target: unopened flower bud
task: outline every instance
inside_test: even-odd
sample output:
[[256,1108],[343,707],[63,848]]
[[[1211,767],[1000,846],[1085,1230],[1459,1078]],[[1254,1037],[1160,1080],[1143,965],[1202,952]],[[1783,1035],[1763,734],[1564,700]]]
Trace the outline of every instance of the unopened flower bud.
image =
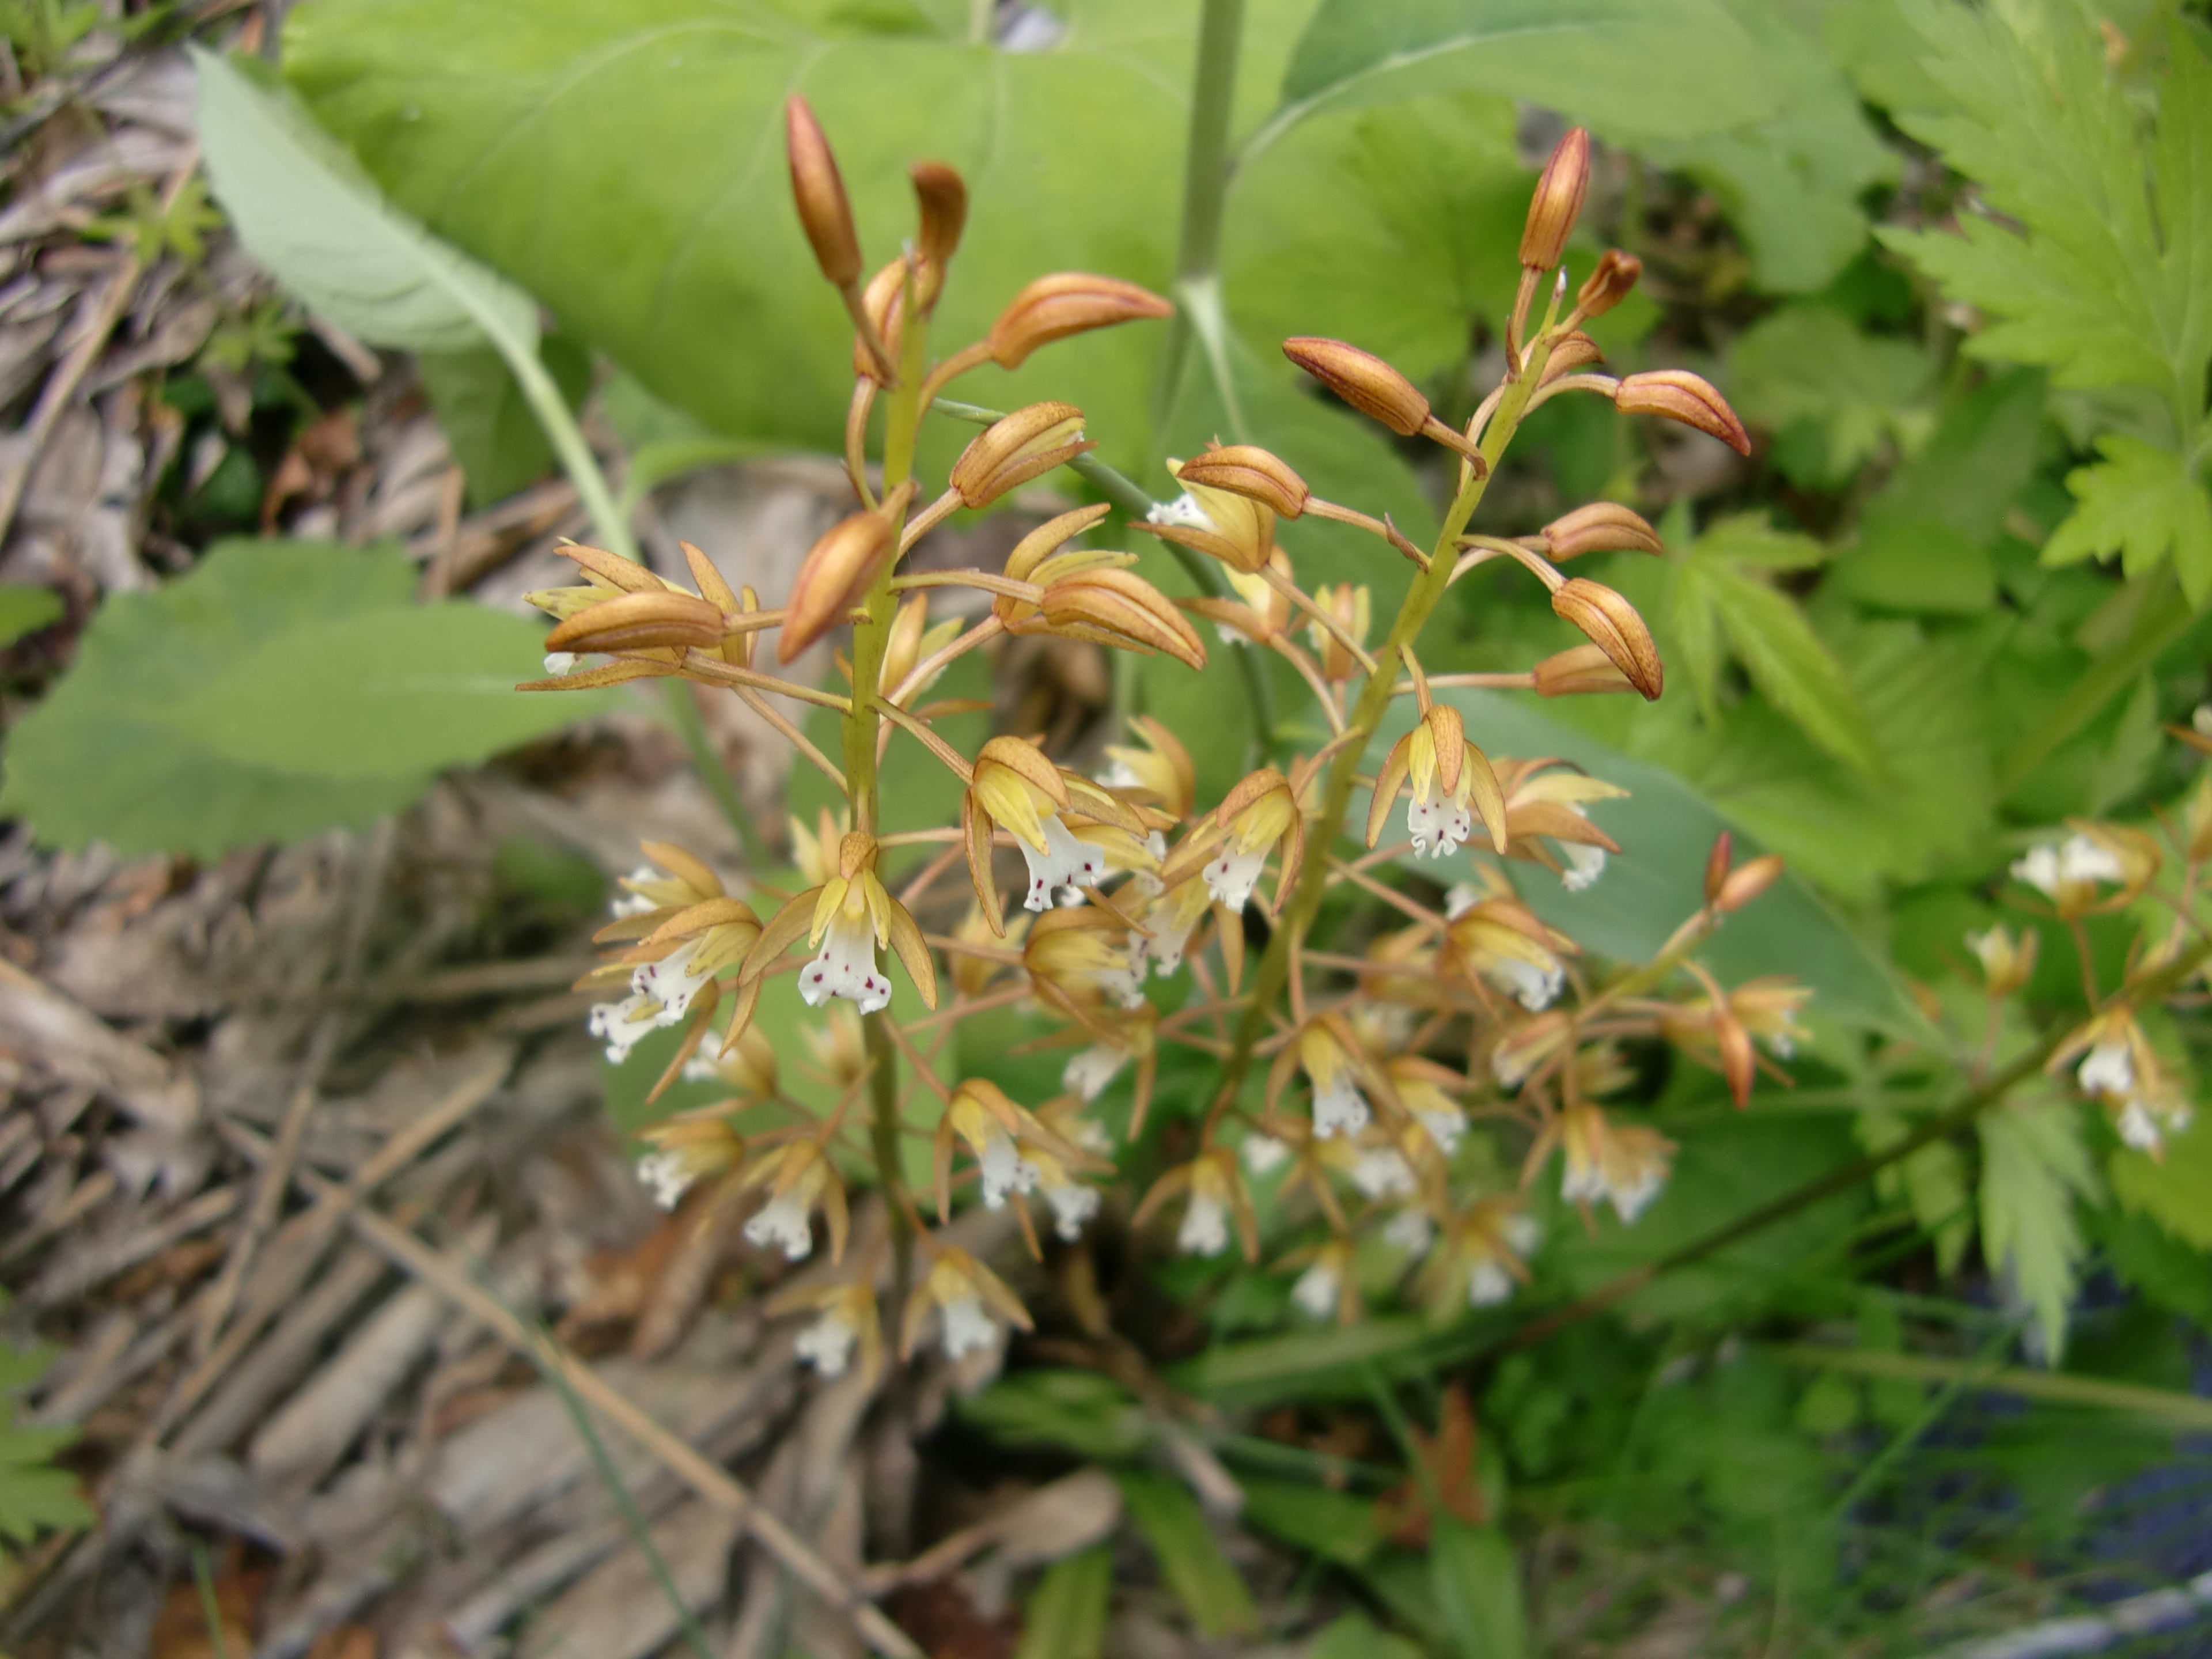
[[1211,448],[1182,463],[1177,479],[1188,488],[1193,484],[1242,496],[1260,502],[1282,518],[1294,520],[1302,515],[1310,495],[1304,483],[1285,462],[1269,452],[1255,446],[1241,445]]
[[1720,392],[1702,377],[1682,370],[1661,370],[1632,374],[1621,380],[1614,392],[1615,407],[1624,414],[1656,414],[1689,426],[1717,438],[1745,456],[1750,453],[1750,442],[1744,427]]
[[1326,386],[1346,404],[1403,437],[1419,434],[1431,419],[1430,403],[1409,380],[1381,359],[1340,341],[1317,337],[1297,337],[1284,341],[1283,352],[1295,365]]
[[1571,128],[1555,146],[1534,191],[1520,246],[1519,262],[1523,268],[1548,269],[1557,264],[1582,206],[1589,173],[1589,137],[1586,129]]
[[2033,974],[2040,937],[2033,931],[2027,931],[2018,939],[2002,926],[1994,926],[1981,933],[1968,933],[1965,941],[1981,963],[1989,994],[1996,997],[2008,996],[2023,988]]
[[1716,999],[1711,1017],[1711,1034],[1722,1072],[1736,1109],[1747,1108],[1756,1074],[1756,1054],[1750,1034],[1742,1021],[1723,999]]
[[1084,417],[1080,410],[1064,403],[1040,403],[1013,411],[989,427],[969,444],[951,469],[949,482],[967,507],[976,509],[1097,446],[1082,439]]
[[993,324],[987,343],[994,362],[1006,370],[1017,368],[1037,348],[1078,333],[1133,320],[1169,317],[1174,309],[1166,301],[1134,284],[1104,276],[1082,273],[1058,273],[1036,279],[1022,289]]
[[848,200],[830,147],[805,98],[794,94],[786,103],[787,150],[793,194],[801,223],[825,279],[842,289],[858,281],[863,264]]
[[1554,343],[1547,358],[1539,382],[1540,387],[1602,361],[1603,353],[1594,340],[1585,333],[1577,330]]
[[[907,266],[903,256],[887,264],[871,278],[861,298],[862,308],[884,344],[889,359],[896,363],[899,355],[903,319],[903,298]],[[865,341],[856,334],[853,349],[853,366],[855,377],[866,377],[884,385],[883,371]]]
[[1600,647],[1590,643],[1566,649],[1539,662],[1534,668],[1534,690],[1545,697],[1635,691],[1635,688]]
[[1606,655],[1646,701],[1656,701],[1662,690],[1663,672],[1653,640],[1641,617],[1623,596],[1603,585],[1582,578],[1571,578],[1551,595],[1554,612],[1582,630]]
[[892,525],[913,496],[910,480],[890,494],[878,510],[852,514],[830,529],[811,548],[794,582],[778,635],[778,662],[787,664],[841,622],[866,593],[897,547]]
[[1165,653],[1194,670],[1204,667],[1207,656],[1202,642],[1182,614],[1151,584],[1127,569],[1096,568],[1076,572],[1046,586],[1041,608],[1046,624],[1057,633],[1109,646]]
[[1729,872],[1712,902],[1714,908],[1726,915],[1742,908],[1765,890],[1783,872],[1784,862],[1778,855],[1767,854],[1748,860]]
[[1640,278],[1642,267],[1640,258],[1616,249],[1609,249],[1601,256],[1595,268],[1577,292],[1577,311],[1584,318],[1595,318],[1611,310],[1625,299]]
[[1703,885],[1705,902],[1710,907],[1717,900],[1732,864],[1732,833],[1723,829],[1716,836],[1705,866]]
[[1546,526],[1542,532],[1547,556],[1555,564],[1587,553],[1607,551],[1636,551],[1656,555],[1663,554],[1663,544],[1655,529],[1634,510],[1614,503],[1597,501],[1574,510]]
[[908,172],[920,208],[920,225],[915,244],[923,263],[917,279],[918,301],[924,313],[933,309],[942,288],[945,273],[958,246],[964,226],[968,204],[964,182],[955,170],[941,162],[924,161],[910,166]]
[[585,608],[559,623],[545,639],[548,653],[611,653],[670,648],[718,649],[723,637],[723,613],[713,604],[688,593],[662,590],[626,592]]

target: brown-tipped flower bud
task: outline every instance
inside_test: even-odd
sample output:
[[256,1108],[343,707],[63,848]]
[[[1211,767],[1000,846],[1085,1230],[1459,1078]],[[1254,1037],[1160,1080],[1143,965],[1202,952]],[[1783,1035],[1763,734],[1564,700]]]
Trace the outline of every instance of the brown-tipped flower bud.
[[1310,494],[1302,478],[1280,459],[1257,446],[1239,445],[1212,447],[1182,464],[1177,478],[1188,488],[1193,485],[1223,491],[1260,502],[1282,518],[1295,520],[1303,514]]
[[1654,528],[1643,517],[1625,506],[1600,501],[1571,511],[1546,526],[1542,532],[1547,555],[1555,563],[1592,552],[1633,550],[1657,556],[1663,553],[1663,543]]
[[1595,318],[1611,310],[1624,300],[1641,277],[1641,262],[1636,256],[1609,248],[1577,292],[1577,311],[1584,318]]
[[1721,393],[1701,376],[1682,370],[1661,370],[1632,374],[1620,381],[1613,394],[1616,408],[1624,414],[1656,414],[1694,428],[1723,441],[1741,454],[1749,455],[1751,444],[1744,427]]
[[967,507],[976,509],[1097,446],[1083,439],[1083,413],[1073,404],[1048,402],[1030,405],[1007,414],[976,437],[955,463],[948,480]]
[[1764,892],[1783,873],[1784,863],[1778,855],[1766,854],[1747,860],[1728,873],[1712,902],[1714,908],[1726,915],[1743,908]]
[[545,640],[548,653],[616,653],[659,649],[719,648],[723,636],[723,617],[718,606],[690,594],[665,590],[648,590],[620,594],[577,611],[556,626]]
[[1523,268],[1548,269],[1557,264],[1582,206],[1589,173],[1589,137],[1586,129],[1571,128],[1555,146],[1534,191],[1520,246],[1519,261]]
[[1703,886],[1706,903],[1710,906],[1717,900],[1732,864],[1732,834],[1723,829],[1717,836],[1709,854],[1704,872]]
[[[904,312],[903,300],[907,266],[904,256],[884,265],[871,278],[863,293],[862,307],[884,345],[890,362],[896,362],[899,356]],[[856,378],[865,377],[884,386],[882,369],[863,338],[856,333],[853,349],[853,370]]]
[[788,664],[822,635],[840,623],[866,593],[896,549],[893,522],[902,514],[914,492],[910,480],[890,494],[878,510],[854,514],[830,529],[810,550],[795,580],[779,633],[777,653],[779,664]]
[[1168,301],[1133,283],[1087,273],[1057,273],[1036,279],[1022,289],[993,324],[987,342],[993,361],[1004,369],[1015,369],[1038,347],[1079,333],[1138,319],[1167,318],[1174,309]]
[[922,161],[909,167],[908,172],[921,213],[916,246],[923,262],[917,283],[920,307],[926,313],[933,309],[942,288],[945,271],[957,247],[964,228],[968,203],[964,182],[952,167],[935,161]]
[[795,93],[786,102],[787,156],[793,197],[801,223],[825,279],[842,289],[858,281],[862,267],[861,255],[849,204],[834,155],[805,99]]
[[1742,1021],[1723,999],[1716,999],[1711,1017],[1711,1036],[1722,1072],[1735,1106],[1740,1110],[1748,1106],[1756,1074],[1756,1054],[1750,1034]]
[[1566,649],[1539,662],[1534,668],[1534,690],[1545,697],[1636,691],[1635,688],[1601,647],[1591,643]]
[[1540,387],[1569,374],[1580,371],[1602,361],[1603,354],[1593,338],[1577,330],[1553,344],[1546,360],[1539,382]]
[[1284,341],[1283,352],[1298,368],[1328,387],[1346,404],[1403,437],[1421,434],[1431,416],[1429,401],[1406,377],[1381,359],[1340,341],[1316,337],[1297,337]]
[[1127,569],[1092,568],[1077,571],[1045,586],[1041,607],[1045,624],[1054,633],[1114,647],[1165,653],[1194,670],[1203,667],[1207,658],[1204,645],[1182,614],[1151,584]]
[[1603,585],[1582,578],[1571,578],[1551,595],[1555,613],[1585,633],[1647,701],[1656,701],[1663,689],[1663,671],[1652,637],[1639,614],[1622,595]]

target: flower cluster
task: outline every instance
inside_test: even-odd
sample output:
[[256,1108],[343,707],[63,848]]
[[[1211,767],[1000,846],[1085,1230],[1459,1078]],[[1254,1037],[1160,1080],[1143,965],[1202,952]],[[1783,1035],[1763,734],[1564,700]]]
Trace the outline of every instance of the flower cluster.
[[[912,473],[918,428],[947,386],[1088,331],[1167,316],[1168,303],[1122,281],[1073,272],[1042,276],[1012,296],[983,338],[936,357],[928,336],[966,216],[959,178],[935,163],[914,169],[920,222],[901,254],[868,276],[829,143],[799,100],[788,106],[789,161],[800,225],[855,327],[846,462],[857,503],[811,550],[781,607],[764,608],[688,547],[689,586],[580,546],[580,585],[534,596],[554,617],[544,690],[677,676],[741,698],[836,786],[843,816],[792,828],[793,877],[757,872],[743,898],[682,848],[650,844],[605,930],[592,1028],[616,1061],[661,1027],[683,1030],[658,1088],[681,1076],[726,1085],[729,1098],[655,1125],[639,1174],[671,1206],[702,1185],[748,1197],[747,1239],[788,1261],[845,1255],[850,1187],[874,1187],[911,1272],[870,1249],[775,1304],[813,1316],[797,1348],[828,1375],[881,1364],[880,1285],[902,1273],[902,1354],[932,1333],[951,1358],[995,1345],[1031,1316],[1014,1291],[945,1231],[963,1202],[1073,1243],[1111,1210],[1163,1248],[1200,1255],[1273,1251],[1306,1316],[1346,1320],[1401,1280],[1441,1312],[1500,1303],[1527,1279],[1538,1231],[1526,1190],[1554,1163],[1562,1200],[1632,1223],[1663,1189],[1673,1146],[1628,1108],[1625,1043],[1659,1042],[1720,1074],[1739,1106],[1798,1040],[1803,990],[1766,980],[1724,989],[1696,960],[1703,939],[1775,879],[1773,859],[1735,860],[1723,835],[1682,925],[1644,966],[1602,974],[1588,964],[1545,892],[1601,904],[1626,791],[1561,759],[1492,753],[1458,694],[1474,684],[1548,696],[1661,692],[1664,672],[1647,627],[1622,594],[1561,567],[1593,551],[1661,552],[1657,532],[1629,507],[1601,501],[1512,539],[1469,532],[1472,514],[1522,421],[1553,397],[1590,394],[1747,446],[1741,427],[1712,386],[1678,370],[1609,377],[1583,326],[1629,292],[1638,262],[1610,252],[1570,301],[1559,259],[1588,177],[1588,138],[1571,132],[1535,189],[1503,380],[1459,425],[1387,362],[1340,340],[1290,339],[1288,359],[1355,411],[1437,449],[1452,490],[1441,534],[1424,550],[1389,521],[1319,497],[1283,459],[1253,445],[1213,446],[1167,465],[1175,489],[1127,523],[1209,577],[1200,596],[1170,601],[1132,550],[1090,545],[1111,504],[1065,511],[1024,535],[998,569],[909,571],[903,557],[936,524],[1070,465],[1100,478],[1082,410],[1051,401],[990,416],[933,496]],[[1037,635],[1202,667],[1222,649],[1277,659],[1311,692],[1314,720],[1265,733],[1257,765],[1209,800],[1182,734],[1139,714],[1085,763],[1021,732],[957,749],[921,696],[957,658]],[[1499,559],[1518,566],[1586,641],[1516,674],[1430,675],[1418,655],[1422,629],[1453,583]],[[958,1021],[1022,1008],[1069,1053],[1054,1098],[1018,1100],[998,1079],[947,1069]],[[1304,586],[1285,527],[1311,518],[1353,527],[1409,586],[1386,627],[1370,585]],[[915,744],[958,782],[957,822],[886,834],[877,768],[890,743]],[[2154,1063],[2130,1026],[2090,1038],[2081,1078],[2148,1109]],[[2100,842],[2028,860],[2061,904],[2075,904],[2121,860]],[[843,692],[802,684],[755,661],[770,630],[779,669],[848,628]],[[822,1012],[811,1059],[778,1054],[751,1022],[768,997]],[[834,710],[837,754],[808,740],[781,704]],[[780,1070],[799,1064],[832,1086],[827,1110],[793,1099]],[[900,1147],[926,1139],[933,1192],[909,1191]],[[1172,1111],[1152,1111],[1165,1054],[1179,1057]],[[1522,1152],[1521,1181],[1496,1173],[1506,1146]],[[1123,1174],[1146,1177],[1124,1206],[1112,1197]]]

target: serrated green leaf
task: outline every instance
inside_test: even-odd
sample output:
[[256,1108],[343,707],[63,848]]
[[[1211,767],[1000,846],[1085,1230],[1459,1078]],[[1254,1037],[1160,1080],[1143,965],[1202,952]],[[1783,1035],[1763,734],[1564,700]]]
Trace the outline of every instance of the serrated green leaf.
[[1711,602],[1734,653],[1760,693],[1818,746],[1869,779],[1885,771],[1882,754],[1850,677],[1790,599],[1776,589],[1729,566],[1716,563],[1708,577]]
[[1283,82],[1281,104],[1247,145],[1248,155],[1322,110],[1370,105],[1440,90],[1466,88],[1501,94],[1554,108],[1622,143],[1659,137],[1686,137],[1749,125],[1773,113],[1779,101],[1763,77],[1759,48],[1727,8],[1711,0],[1323,0],[1295,48]]
[[1702,714],[1709,721],[1718,719],[1718,678],[1725,660],[1717,609],[1710,577],[1717,567],[1710,562],[1686,558],[1674,567],[1666,617],[1672,660],[1686,678]]
[[2099,441],[2102,461],[2069,473],[2066,484],[2078,505],[2052,533],[2043,551],[2044,562],[2055,565],[2119,554],[2124,573],[2131,578],[2143,574],[2170,557],[2191,605],[2200,605],[2212,587],[2212,495],[2179,455],[2117,433]]
[[1055,1561],[1041,1577],[1024,1609],[1022,1632],[1014,1659],[1097,1659],[1103,1648],[1114,1573],[1112,1547],[1103,1544]]
[[154,592],[117,594],[93,617],[70,674],[10,734],[1,805],[27,818],[44,842],[74,847],[98,838],[129,855],[167,849],[211,858],[236,847],[363,823],[410,802],[441,769],[480,760],[609,706],[602,694],[526,696],[511,688],[539,672],[540,634],[531,623],[462,601],[422,608],[408,603],[416,574],[411,560],[389,547],[359,550],[309,543],[220,543],[189,574]]
[[1980,9],[1923,0],[1907,13],[1926,44],[1925,68],[1949,102],[1942,112],[1898,112],[1901,124],[1976,183],[1981,199],[2009,223],[1978,215],[1962,216],[1957,231],[1884,231],[1883,240],[1921,264],[1953,299],[1978,307],[1991,320],[1969,343],[1977,354],[2050,367],[2061,386],[2154,387],[2179,418],[2193,423],[2201,413],[2207,357],[2212,349],[2212,64],[2188,30],[2171,29],[2157,132],[2147,155],[2127,94],[2107,71],[2104,45],[2087,10],[2048,3]]
[[538,340],[536,307],[523,292],[438,241],[386,204],[354,161],[281,88],[264,86],[237,62],[195,46],[196,124],[213,190],[247,250],[317,313],[369,344],[426,352],[466,352],[492,337],[527,352]]
[[58,621],[65,611],[61,595],[51,588],[26,585],[0,585],[0,648],[9,645]]
[[1797,532],[1777,531],[1763,514],[1735,514],[1711,523],[1696,540],[1693,550],[1697,556],[1725,565],[1765,570],[1791,571],[1814,568],[1827,558],[1826,550],[1814,538]]
[[1162,1575],[1200,1634],[1212,1638],[1250,1635],[1259,1628],[1259,1615],[1242,1575],[1225,1555],[1210,1522],[1188,1490],[1171,1477],[1146,1470],[1123,1469],[1115,1472],[1128,1515],[1152,1548]]
[[1869,607],[1927,614],[1972,616],[1985,611],[1996,599],[1996,562],[1984,545],[1942,520],[1905,517],[1892,512],[1870,511],[1852,548],[1834,564],[1829,580],[1838,592]]
[[0,1458],[0,1535],[20,1544],[28,1543],[41,1528],[74,1528],[95,1525],[99,1517],[82,1495],[76,1479],[65,1471]]
[[1992,1273],[2006,1275],[2017,1296],[2035,1315],[2044,1363],[2055,1366],[2063,1352],[2069,1314],[2085,1245],[2073,1212],[2075,1197],[2094,1198],[2100,1187],[2082,1138],[2080,1109],[2071,1102],[2049,1097],[2013,1102],[1984,1115],[1977,1124],[1984,1158],[1979,1194],[1983,1254]]
[[[1948,1277],[1956,1267],[1972,1237],[1971,1194],[1966,1162],[1956,1146],[1940,1140],[1923,1146],[1879,1173],[1875,1187],[1887,1198],[1903,1197],[1915,1221],[1933,1237],[1939,1270]],[[1869,1153],[1879,1153],[1905,1137],[1912,1127],[1901,1114],[1887,1109],[1869,1109],[1857,1115],[1858,1136]]]
[[1521,1659],[1527,1650],[1527,1615],[1516,1558],[1500,1528],[1472,1526],[1448,1516],[1432,1518],[1429,1559],[1431,1588],[1459,1659]]
[[2175,1237],[2204,1250],[2212,1250],[2212,1124],[2201,1110],[2187,1129],[2168,1139],[2160,1159],[2126,1147],[2114,1152],[2106,1168],[2115,1195],[2124,1209],[2154,1219]]

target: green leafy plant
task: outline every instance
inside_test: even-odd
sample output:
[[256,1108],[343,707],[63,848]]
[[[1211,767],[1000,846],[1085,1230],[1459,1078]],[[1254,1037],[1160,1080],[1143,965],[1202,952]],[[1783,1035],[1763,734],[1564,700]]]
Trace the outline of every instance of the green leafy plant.
[[53,1458],[79,1437],[73,1426],[37,1427],[17,1421],[15,1396],[43,1378],[58,1356],[45,1346],[19,1347],[0,1343],[0,1538],[18,1546],[28,1545],[42,1529],[82,1528],[94,1524],[98,1518],[81,1494],[76,1477],[52,1465]]

